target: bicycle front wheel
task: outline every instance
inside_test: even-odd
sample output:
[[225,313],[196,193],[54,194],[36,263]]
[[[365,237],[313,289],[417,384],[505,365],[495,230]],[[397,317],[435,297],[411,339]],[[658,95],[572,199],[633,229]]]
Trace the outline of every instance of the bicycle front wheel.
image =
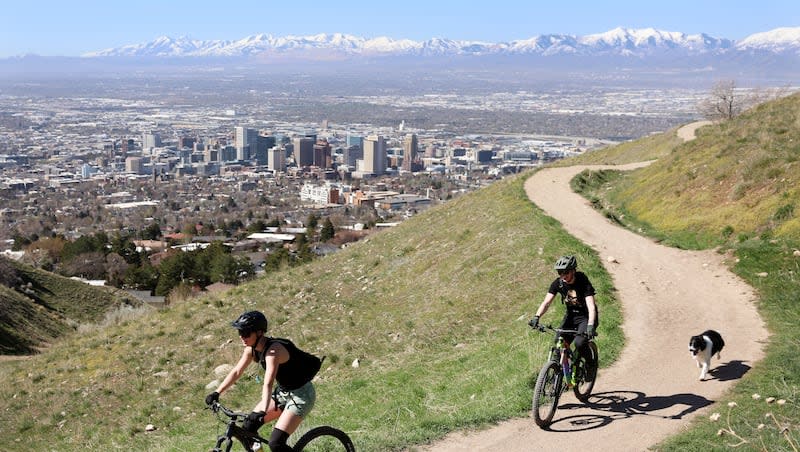
[[310,451],[338,451],[355,452],[354,444],[346,433],[338,429],[328,426],[319,426],[308,431],[295,443],[294,450],[297,452],[305,450]]
[[[596,344],[593,342],[589,342],[589,349],[593,355],[590,360],[585,359],[585,357],[581,357],[581,361],[580,365],[582,368],[580,372],[578,384],[575,385],[573,389],[575,395],[581,402],[586,403],[588,400],[595,384],[597,374],[598,362],[598,352]],[[588,365],[590,361],[592,364]]]
[[547,428],[551,423],[556,411],[561,392],[563,376],[560,364],[553,362],[547,362],[542,368],[537,378],[533,396],[533,403],[532,412],[536,424],[542,428]]

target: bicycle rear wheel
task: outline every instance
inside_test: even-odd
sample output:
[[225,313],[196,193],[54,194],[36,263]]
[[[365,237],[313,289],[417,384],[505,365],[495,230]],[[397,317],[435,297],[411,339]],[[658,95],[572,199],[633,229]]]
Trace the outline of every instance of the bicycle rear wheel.
[[298,452],[303,450],[314,451],[340,451],[355,452],[354,444],[346,433],[338,429],[328,426],[320,426],[307,431],[297,442],[293,449]]
[[588,360],[582,356],[580,365],[581,367],[578,384],[575,385],[573,389],[575,396],[582,402],[586,403],[590,396],[596,380],[598,363],[598,352],[596,344],[593,342],[589,342],[589,348],[592,354],[592,359]]
[[561,365],[554,362],[547,362],[542,368],[538,375],[533,395],[533,404],[532,411],[534,419],[537,425],[543,428],[547,428],[551,423],[556,411],[561,392],[563,377]]

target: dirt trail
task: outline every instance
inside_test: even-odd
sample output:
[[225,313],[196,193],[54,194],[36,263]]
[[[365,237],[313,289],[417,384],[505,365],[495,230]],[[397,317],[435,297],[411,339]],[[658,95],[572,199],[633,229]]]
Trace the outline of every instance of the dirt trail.
[[[586,167],[549,168],[538,172],[524,183],[529,198],[549,215],[561,222],[568,231],[597,251],[612,277],[623,307],[626,345],[618,361],[612,366],[601,370],[589,404],[583,405],[569,392],[562,399],[549,432],[539,429],[530,417],[506,421],[484,431],[451,433],[444,439],[423,449],[430,452],[564,450],[597,451],[643,451],[686,427],[693,416],[709,413],[712,405],[761,358],[768,333],[754,306],[755,294],[751,287],[726,269],[722,256],[712,251],[685,251],[666,247],[612,224],[569,188],[569,180]],[[711,380],[698,381],[699,372],[687,351],[688,337],[709,328],[720,330],[727,344],[720,360],[713,358]],[[692,137],[696,123],[680,131],[679,136]],[[634,169],[638,164],[611,168]],[[538,298],[532,301],[531,310],[540,302]],[[600,293],[598,301],[602,310],[603,297]],[[557,322],[556,317],[544,320]]]

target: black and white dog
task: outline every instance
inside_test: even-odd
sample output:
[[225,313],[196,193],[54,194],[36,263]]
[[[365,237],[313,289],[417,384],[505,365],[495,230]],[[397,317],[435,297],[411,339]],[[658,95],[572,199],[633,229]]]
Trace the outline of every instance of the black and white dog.
[[695,360],[698,368],[701,368],[699,380],[704,380],[709,370],[710,363],[712,356],[716,354],[718,360],[720,358],[720,354],[725,344],[723,338],[717,331],[712,330],[708,330],[699,335],[691,336],[688,347],[691,354]]

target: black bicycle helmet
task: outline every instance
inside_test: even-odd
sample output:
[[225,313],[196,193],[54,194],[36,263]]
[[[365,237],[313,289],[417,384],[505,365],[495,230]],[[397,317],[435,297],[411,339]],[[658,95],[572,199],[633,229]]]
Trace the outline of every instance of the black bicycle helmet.
[[566,255],[559,258],[554,265],[554,269],[557,271],[563,271],[575,269],[577,268],[577,261],[575,255]]
[[241,332],[248,332],[259,331],[266,332],[268,324],[267,319],[264,314],[258,311],[248,311],[239,316],[236,320],[232,322],[232,326]]

